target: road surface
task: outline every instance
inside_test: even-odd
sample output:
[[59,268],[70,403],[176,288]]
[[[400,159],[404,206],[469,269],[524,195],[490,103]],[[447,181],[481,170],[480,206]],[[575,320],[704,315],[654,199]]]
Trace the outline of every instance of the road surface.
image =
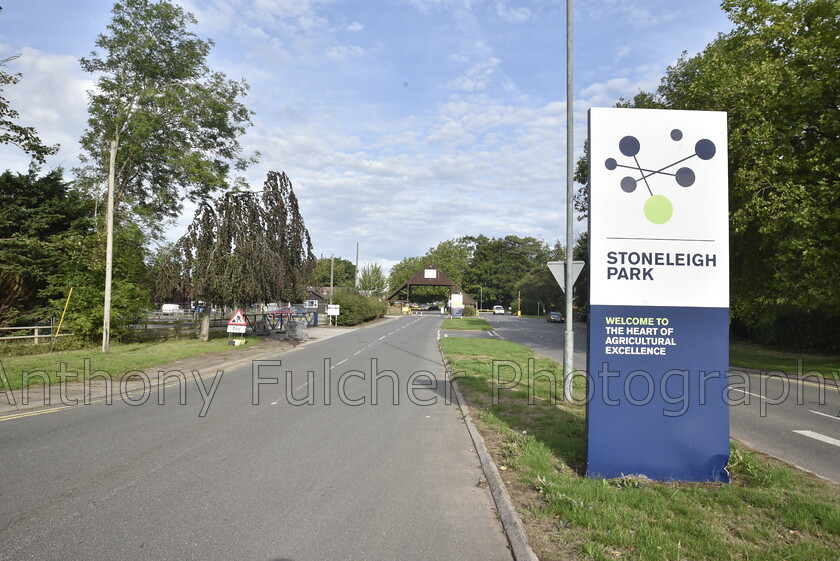
[[[163,406],[155,389],[143,405],[131,406],[120,400],[68,407],[49,414],[4,415],[0,423],[0,560],[297,560],[436,560],[471,559],[509,561],[511,557],[466,428],[441,379],[444,371],[435,341],[441,318],[408,316],[383,322],[294,350],[268,361],[201,379],[210,402],[204,418],[199,416],[205,402],[191,373],[186,372],[186,404],[179,404],[178,385],[165,389]],[[130,397],[139,403],[142,393]]]

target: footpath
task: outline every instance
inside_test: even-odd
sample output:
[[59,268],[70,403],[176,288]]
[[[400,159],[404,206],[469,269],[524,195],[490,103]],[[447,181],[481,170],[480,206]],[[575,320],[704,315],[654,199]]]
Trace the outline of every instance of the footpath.
[[[168,378],[164,375],[181,373],[189,379],[195,372],[201,379],[212,378],[219,371],[229,371],[255,360],[262,360],[284,354],[293,349],[312,344],[353,331],[355,327],[310,328],[308,340],[301,342],[272,336],[252,345],[232,347],[228,350],[184,359],[169,363],[151,366],[140,372],[124,378],[126,373],[112,373],[110,383],[102,375],[94,377],[88,382],[71,382],[49,386],[37,385],[9,391],[0,378],[0,421],[10,417],[25,416],[42,412],[46,409],[53,409],[94,403],[108,399],[118,400],[135,397],[141,392],[147,392],[158,387],[159,383],[172,383],[173,378]],[[51,355],[44,355],[46,363]]]

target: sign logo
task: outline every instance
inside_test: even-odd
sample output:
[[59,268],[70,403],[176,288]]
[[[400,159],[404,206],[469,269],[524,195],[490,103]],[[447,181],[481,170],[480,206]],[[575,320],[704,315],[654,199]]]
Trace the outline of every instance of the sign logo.
[[[672,218],[674,211],[672,201],[663,194],[655,194],[652,186],[653,180],[671,176],[679,187],[688,188],[695,184],[696,176],[694,170],[685,166],[678,168],[675,172],[669,171],[676,166],[696,157],[702,160],[710,160],[715,156],[716,148],[715,143],[708,139],[702,139],[697,141],[694,146],[694,153],[687,156],[679,155],[677,160],[657,169],[652,169],[642,166],[639,159],[639,155],[642,151],[641,144],[637,137],[628,135],[620,139],[618,146],[620,153],[627,158],[632,158],[632,165],[621,164],[613,157],[607,158],[604,164],[607,170],[613,171],[619,168],[629,169],[637,171],[637,176],[629,175],[623,177],[620,181],[620,187],[625,193],[630,194],[635,192],[640,182],[643,182],[649,197],[644,205],[644,215],[652,224],[664,224]],[[671,140],[678,142],[683,139],[683,132],[678,129],[672,129],[670,135]],[[655,186],[659,187],[663,182],[657,181]],[[644,160],[649,161],[646,154]]]

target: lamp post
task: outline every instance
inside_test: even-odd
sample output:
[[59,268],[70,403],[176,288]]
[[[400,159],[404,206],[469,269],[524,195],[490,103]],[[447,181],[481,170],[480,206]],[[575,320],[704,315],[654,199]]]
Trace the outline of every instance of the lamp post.
[[574,347],[573,314],[573,246],[574,242],[573,235],[573,159],[574,155],[573,134],[573,116],[574,112],[573,101],[573,0],[566,0],[566,83],[567,87],[566,98],[566,141],[567,145],[566,156],[566,189],[566,256],[565,279],[565,318],[564,373],[564,399],[568,401],[572,400],[572,380]]

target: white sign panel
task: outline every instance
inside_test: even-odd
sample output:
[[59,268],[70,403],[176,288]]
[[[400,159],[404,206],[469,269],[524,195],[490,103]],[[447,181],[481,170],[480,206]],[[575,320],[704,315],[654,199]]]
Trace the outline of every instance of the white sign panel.
[[336,316],[340,315],[340,305],[336,304],[331,304],[327,305],[327,315],[330,316]]
[[424,272],[424,278],[429,279],[436,279],[437,277],[437,270],[435,269],[425,269]]
[[590,192],[590,209],[597,208],[599,214],[591,216],[590,265],[592,305],[609,305],[729,307],[728,273],[729,269],[727,147],[726,113],[722,112],[668,111],[636,109],[592,108],[590,112],[590,137],[601,140],[591,148],[591,185],[600,186]]
[[243,325],[228,325],[227,328],[227,332],[230,333],[235,333],[242,334],[246,333],[246,331],[247,327]]

